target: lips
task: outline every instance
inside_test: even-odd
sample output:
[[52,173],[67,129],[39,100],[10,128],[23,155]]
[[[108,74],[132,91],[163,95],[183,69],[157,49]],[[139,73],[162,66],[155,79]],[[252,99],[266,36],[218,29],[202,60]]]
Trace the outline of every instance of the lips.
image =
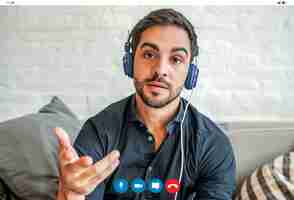
[[157,87],[161,88],[168,89],[168,86],[165,86],[167,85],[161,82],[154,81],[147,84],[149,86]]

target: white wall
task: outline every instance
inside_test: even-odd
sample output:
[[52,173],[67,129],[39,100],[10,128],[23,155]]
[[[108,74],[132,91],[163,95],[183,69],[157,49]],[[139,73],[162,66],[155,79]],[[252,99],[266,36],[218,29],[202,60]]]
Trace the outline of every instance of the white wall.
[[[123,75],[122,65],[123,45],[127,36],[127,32],[137,21],[151,10],[159,7],[78,7],[69,7],[0,7],[0,121],[5,120],[28,113],[35,112],[54,95],[60,96],[73,110],[80,118],[84,119],[99,111],[109,104],[130,94],[133,90],[132,81]],[[288,121],[294,118],[294,49],[294,7],[262,6],[231,7],[225,6],[214,7],[210,6],[200,7],[175,7],[181,11],[191,20],[199,35],[200,54],[199,59],[200,75],[198,87],[191,102],[201,111],[218,121],[239,120],[269,120]]]

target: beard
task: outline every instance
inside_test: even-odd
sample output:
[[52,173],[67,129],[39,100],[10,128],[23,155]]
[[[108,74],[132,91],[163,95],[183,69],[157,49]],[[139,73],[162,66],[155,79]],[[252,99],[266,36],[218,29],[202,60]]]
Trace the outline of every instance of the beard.
[[[173,91],[171,86],[163,77],[159,77],[159,76],[156,72],[153,77],[151,79],[147,79],[140,81],[135,78],[134,79],[134,84],[137,94],[140,96],[144,103],[150,107],[155,108],[160,108],[164,107],[174,101],[180,94],[183,88],[183,86],[177,88]],[[155,81],[160,82],[165,84],[166,88],[169,92],[169,95],[159,100],[153,97],[159,96],[160,94],[156,92],[151,92],[151,97],[145,94],[144,90],[144,86],[148,84],[153,81]]]

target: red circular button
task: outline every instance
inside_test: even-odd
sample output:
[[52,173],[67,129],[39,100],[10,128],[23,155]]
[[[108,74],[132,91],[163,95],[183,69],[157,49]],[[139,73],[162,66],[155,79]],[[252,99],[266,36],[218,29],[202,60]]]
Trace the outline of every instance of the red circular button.
[[180,185],[177,179],[168,179],[165,183],[165,187],[167,192],[171,193],[175,193],[179,191],[180,189]]

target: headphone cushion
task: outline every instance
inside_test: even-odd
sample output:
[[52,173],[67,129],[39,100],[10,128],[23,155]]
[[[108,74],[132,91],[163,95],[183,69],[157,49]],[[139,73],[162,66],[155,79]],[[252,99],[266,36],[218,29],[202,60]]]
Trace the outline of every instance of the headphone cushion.
[[192,88],[196,87],[198,75],[199,70],[198,69],[197,65],[193,64],[190,64],[187,77],[185,81],[185,88],[188,89],[194,89]]
[[123,65],[125,74],[131,78],[133,77],[133,61],[132,56],[130,52],[126,52],[123,58]]

